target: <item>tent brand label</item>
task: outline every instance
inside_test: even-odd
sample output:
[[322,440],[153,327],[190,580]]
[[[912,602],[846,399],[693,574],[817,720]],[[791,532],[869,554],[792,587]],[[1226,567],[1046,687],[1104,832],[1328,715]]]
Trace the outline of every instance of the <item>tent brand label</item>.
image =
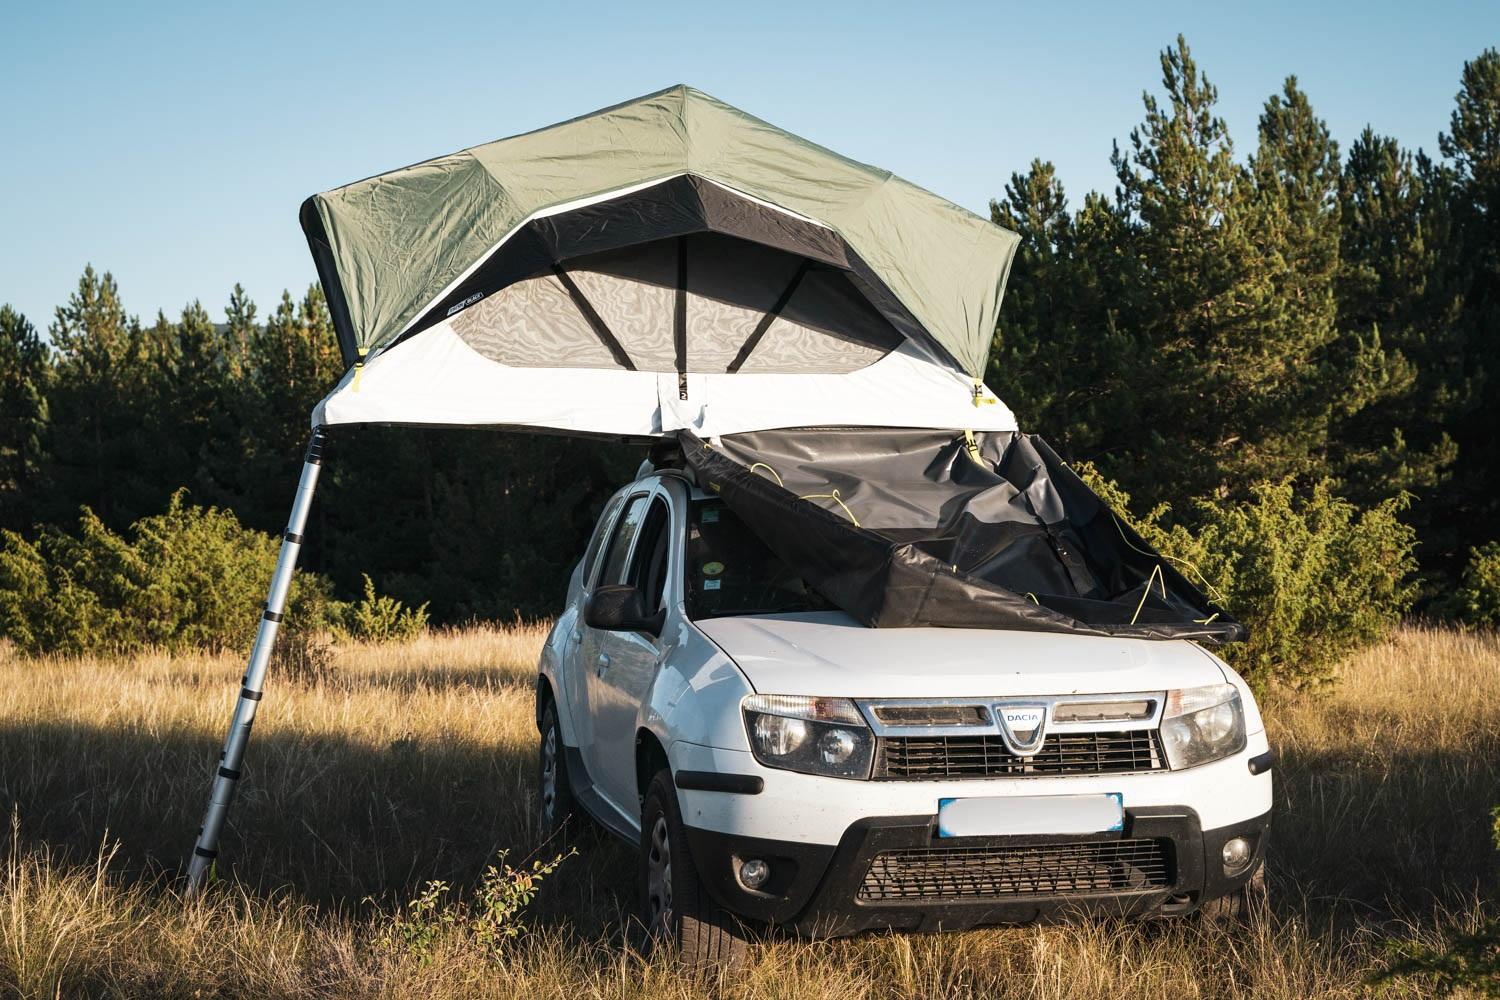
[[1042,704],[998,703],[993,707],[1000,723],[1001,734],[1008,748],[1015,754],[1026,756],[1036,753],[1041,747],[1045,739],[1046,706]]
[[451,316],[460,311],[477,302],[484,297],[484,293],[481,292],[472,294],[448,309],[446,315]]

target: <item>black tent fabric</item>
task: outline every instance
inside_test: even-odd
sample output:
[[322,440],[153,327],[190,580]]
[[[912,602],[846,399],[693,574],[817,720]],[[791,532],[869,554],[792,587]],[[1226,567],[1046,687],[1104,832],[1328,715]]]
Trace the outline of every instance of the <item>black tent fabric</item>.
[[711,444],[685,431],[679,437],[684,460],[702,489],[717,494],[768,547],[824,597],[869,627],[933,626],[1014,629],[1218,643],[1245,640],[1249,631],[1198,589],[1119,517],[1038,436],[1015,433],[963,433],[861,428],[820,428],[764,431],[724,436]]

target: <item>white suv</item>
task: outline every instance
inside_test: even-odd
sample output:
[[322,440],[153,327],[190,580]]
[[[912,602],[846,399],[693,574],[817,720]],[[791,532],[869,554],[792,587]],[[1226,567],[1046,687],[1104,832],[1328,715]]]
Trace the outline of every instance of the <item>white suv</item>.
[[762,544],[717,496],[704,493],[681,471],[649,471],[608,502],[541,656],[537,686],[541,824],[550,834],[580,811],[640,849],[641,903],[647,928],[697,962],[737,958],[748,926],[783,925],[807,934],[840,935],[877,927],[926,930],[1028,922],[1066,912],[1107,912],[1141,916],[1241,912],[1260,879],[1272,805],[1271,753],[1255,701],[1237,673],[1193,642],[989,629],[864,627],[820,598]]

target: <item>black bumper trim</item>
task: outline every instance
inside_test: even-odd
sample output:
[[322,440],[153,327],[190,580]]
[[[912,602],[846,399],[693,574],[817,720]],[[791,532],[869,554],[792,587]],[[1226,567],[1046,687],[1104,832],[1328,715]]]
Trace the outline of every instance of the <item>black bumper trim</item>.
[[[927,848],[1014,847],[1099,840],[1100,836],[938,838],[934,816],[865,818],[850,825],[836,846],[766,840],[687,828],[689,847],[702,882],[720,906],[753,921],[782,925],[814,937],[841,936],[879,928],[920,931],[959,930],[975,926],[1045,922],[1085,913],[1143,918],[1191,913],[1206,901],[1233,892],[1258,870],[1264,855],[1271,814],[1205,832],[1195,811],[1185,807],[1145,807],[1127,810],[1125,827],[1118,837],[1158,839],[1167,850],[1171,871],[1169,885],[1150,889],[1043,896],[996,896],[961,899],[866,900],[858,896],[871,862],[882,852]],[[1255,845],[1253,863],[1237,876],[1224,875],[1221,853],[1225,842],[1235,836],[1251,837]],[[749,857],[766,860],[773,872],[760,891],[745,889],[733,872]]]
[[680,770],[675,773],[674,779],[677,789],[720,792],[755,795],[763,791],[764,781],[761,776],[689,770]]

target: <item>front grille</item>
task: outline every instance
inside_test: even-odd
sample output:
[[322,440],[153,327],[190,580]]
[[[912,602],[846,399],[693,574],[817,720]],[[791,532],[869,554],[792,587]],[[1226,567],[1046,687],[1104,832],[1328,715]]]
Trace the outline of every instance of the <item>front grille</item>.
[[1172,884],[1169,842],[1144,838],[1011,847],[929,848],[883,852],[874,858],[858,892],[860,899],[878,901],[987,898],[1142,892],[1163,889]]
[[878,779],[934,779],[1031,775],[1079,775],[1137,773],[1164,769],[1165,765],[1156,730],[1144,729],[1112,732],[1054,732],[1046,737],[1043,747],[1032,757],[1021,757],[1010,752],[999,735],[916,737],[887,737],[879,740],[873,776]]

